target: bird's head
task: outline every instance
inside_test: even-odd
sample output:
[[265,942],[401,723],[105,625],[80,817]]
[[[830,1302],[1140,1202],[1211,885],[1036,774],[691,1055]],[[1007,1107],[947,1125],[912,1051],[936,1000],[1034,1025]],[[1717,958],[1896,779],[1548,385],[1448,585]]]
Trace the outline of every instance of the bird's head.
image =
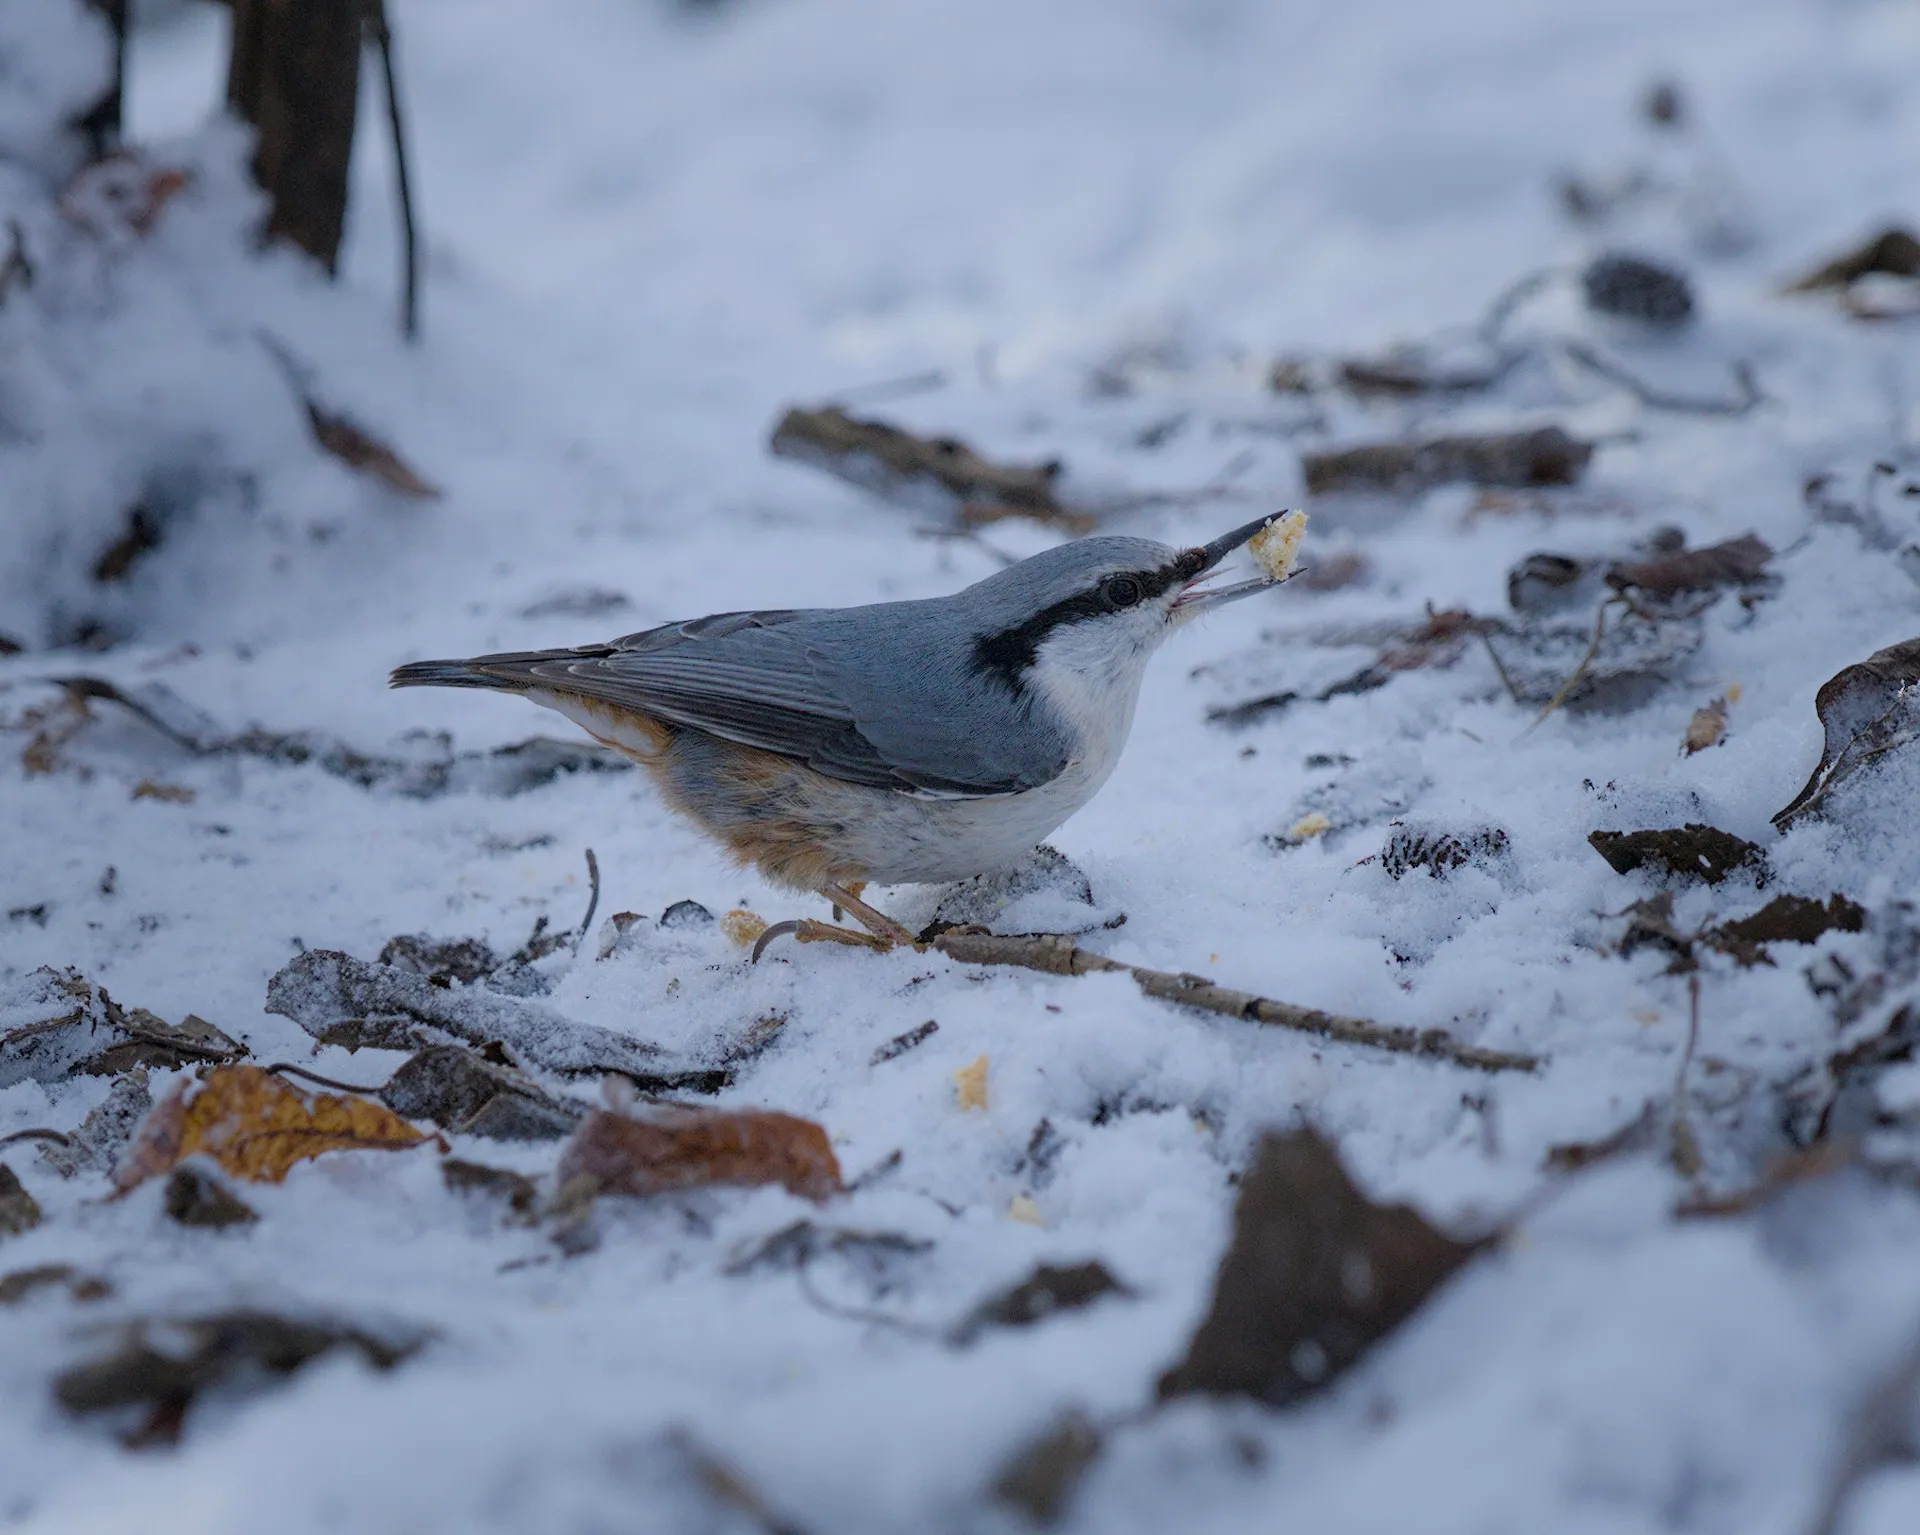
[[968,610],[977,665],[1018,691],[1036,670],[1066,669],[1137,677],[1152,653],[1173,629],[1195,616],[1276,584],[1264,578],[1211,587],[1202,583],[1229,555],[1249,542],[1271,519],[1261,518],[1201,546],[1180,549],[1142,538],[1113,536],[1090,537],[1043,552],[975,584],[951,600]]

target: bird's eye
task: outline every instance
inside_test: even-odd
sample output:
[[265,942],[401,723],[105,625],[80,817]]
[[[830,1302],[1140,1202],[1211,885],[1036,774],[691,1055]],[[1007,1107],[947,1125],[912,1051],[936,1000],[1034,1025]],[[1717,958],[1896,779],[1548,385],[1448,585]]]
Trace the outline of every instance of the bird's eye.
[[1110,604],[1116,608],[1130,607],[1143,599],[1144,591],[1140,582],[1131,576],[1116,576],[1105,582],[1105,594]]

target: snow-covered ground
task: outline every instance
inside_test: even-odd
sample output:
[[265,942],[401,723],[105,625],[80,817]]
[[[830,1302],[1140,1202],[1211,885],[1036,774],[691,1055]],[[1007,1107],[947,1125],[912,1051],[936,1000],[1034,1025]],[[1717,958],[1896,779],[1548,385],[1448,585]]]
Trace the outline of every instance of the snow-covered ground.
[[[36,275],[0,302],[0,631],[25,647],[0,669],[0,1003],[39,965],[74,966],[125,1005],[208,1020],[269,1060],[375,1085],[403,1055],[325,1047],[264,1006],[268,978],[308,948],[374,958],[396,933],[521,945],[537,917],[579,922],[592,847],[608,913],[643,913],[614,952],[540,959],[544,1007],[711,1064],[764,1018],[786,1023],[715,1100],[817,1120],[859,1190],[818,1208],[775,1188],[597,1203],[588,1239],[446,1190],[435,1151],[335,1153],[241,1192],[262,1219],[225,1233],[169,1221],[157,1181],[114,1201],[103,1169],[64,1178],[26,1142],[3,1151],[45,1219],[0,1243],[0,1274],[64,1262],[113,1286],[89,1305],[50,1287],[0,1309],[0,1527],[39,1531],[914,1531],[1019,1526],[988,1492],[1009,1457],[1072,1406],[1109,1427],[1064,1519],[1079,1531],[1797,1531],[1812,1528],[1861,1406],[1920,1330],[1920,1157],[1910,1065],[1883,1074],[1871,1165],[1719,1219],[1676,1219],[1676,1202],[1750,1186],[1783,1151],[1793,1086],[1913,995],[1920,744],[1835,789],[1826,813],[1772,828],[1822,751],[1814,691],[1840,668],[1920,632],[1920,591],[1897,552],[1920,537],[1920,319],[1862,320],[1782,284],[1920,206],[1920,12],[1899,0],[1371,0],[1367,3],[665,0],[390,0],[412,123],[427,274],[420,344],[395,336],[396,239],[376,77],[369,73],[341,282],[251,242],[242,135],[217,119],[225,12],[162,8],[131,51],[130,129],[150,163],[192,172],[146,233],[55,208],[63,167],[34,133],[88,85],[86,30],[19,0],[0,19],[0,215],[19,220]],[[1188,544],[1287,503],[1312,511],[1308,558],[1364,554],[1367,576],[1335,591],[1295,584],[1177,635],[1153,667],[1126,758],[1102,794],[1053,838],[1125,923],[1082,941],[1124,961],[1545,1059],[1538,1072],[1487,1074],[1168,1006],[1116,975],[1061,977],[790,943],[756,966],[715,927],[659,925],[672,903],[825,917],[728,863],[629,773],[566,773],[522,793],[414,793],[256,754],[193,755],[106,702],[33,773],[23,756],[69,675],[171,690],[226,736],[257,726],[423,762],[571,729],[504,696],[384,688],[400,661],[582,643],[720,609],[842,604],[949,592],[1059,538],[1010,521],[963,540],[765,448],[786,405],[835,399],[1017,462],[1055,458],[1111,528]],[[1254,1139],[1305,1122],[1327,1134],[1367,1189],[1466,1233],[1538,1207],[1326,1393],[1284,1410],[1195,1398],[1139,1415],[1204,1311]],[[1508,570],[1534,552],[1630,559],[1664,525],[1700,547],[1754,532],[1773,548],[1771,588],[1676,620],[1631,708],[1515,703],[1477,638],[1371,688],[1318,695],[1379,653],[1348,631],[1460,609],[1509,620]],[[177,1447],[139,1450],[57,1406],[49,1385],[122,1317],[192,1315],[242,1304],[434,1334],[390,1374],[331,1356],[271,1390],[197,1402]],[[1702,1166],[1653,1144],[1567,1177],[1546,1153],[1673,1110],[1692,996],[1658,944],[1620,953],[1627,905],[1664,887],[1604,863],[1587,836],[1694,822],[1759,843],[1771,873],[1672,886],[1678,931],[1748,915],[1776,894],[1849,897],[1869,922],[1750,965],[1701,950],[1695,1049],[1680,1099]],[[1301,454],[1344,444],[1546,424],[1600,444],[1577,487],[1303,500]],[[1503,332],[1525,358],[1483,391],[1365,398],[1336,386],[1335,363],[1422,341],[1477,365],[1471,328],[1517,278],[1553,270]],[[1132,1293],[959,1347],[938,1333],[1039,1264],[1096,1259]],[[1700,314],[1670,336],[1587,312],[1571,272],[1618,248],[1686,270]],[[409,501],[319,451],[262,330],[305,366],[313,396],[386,440],[445,496]],[[931,1244],[885,1261],[725,1273],[733,1255],[800,1218]],[[0,1080],[0,1130],[76,1127],[110,1079]],[[1920,1529],[1920,1472],[1869,1475],[1843,1515],[1850,1535]],[[1738,416],[1655,409],[1578,361],[1580,347],[1675,395],[1722,399],[1745,363],[1765,399]],[[1380,857],[1397,823],[1484,849],[1443,876]],[[117,582],[90,574],[141,503],[165,536]],[[547,1176],[556,1147],[452,1136],[456,1155]],[[1877,495],[1884,537],[1807,509],[1814,475],[1836,505]],[[715,1492],[703,1456],[750,1484],[784,1524]],[[1725,741],[1683,756],[1690,717],[1723,697]],[[1883,991],[1840,1029],[1834,988],[1886,972]],[[1305,697],[1234,727],[1208,711],[1286,690]],[[1582,223],[1558,190],[1569,175],[1621,204]],[[987,1107],[962,1108],[952,1074],[985,1055]],[[1655,79],[1679,82],[1680,126],[1644,112]],[[1275,359],[1300,359],[1310,393],[1270,390]],[[878,1065],[876,1049],[932,1018],[938,1032]],[[924,922],[937,891],[875,897]],[[893,396],[872,387],[932,370],[941,385]]]

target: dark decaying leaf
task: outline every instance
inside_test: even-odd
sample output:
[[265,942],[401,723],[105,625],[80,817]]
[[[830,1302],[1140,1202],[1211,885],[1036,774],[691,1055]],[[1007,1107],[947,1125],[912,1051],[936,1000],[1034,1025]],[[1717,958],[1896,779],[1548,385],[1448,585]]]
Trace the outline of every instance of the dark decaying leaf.
[[1822,756],[1799,794],[1771,819],[1782,831],[1800,817],[1818,809],[1835,787],[1875,760],[1911,742],[1920,731],[1920,695],[1914,688],[1920,680],[1920,637],[1882,648],[1863,662],[1844,668],[1819,688],[1814,703],[1824,734]]
[[891,1039],[875,1049],[868,1063],[872,1066],[877,1066],[901,1056],[929,1039],[939,1028],[937,1021],[931,1019]]
[[1134,1293],[1097,1261],[1065,1266],[1039,1264],[1025,1279],[984,1299],[951,1329],[950,1339],[962,1347],[976,1340],[987,1329],[996,1327],[1017,1328],[1035,1325],[1059,1312],[1082,1309],[1109,1295],[1127,1297]]
[[1499,628],[1498,620],[1481,619],[1463,609],[1435,610],[1430,607],[1423,618],[1412,622],[1311,628],[1274,634],[1273,638],[1284,643],[1298,642],[1327,647],[1369,645],[1378,647],[1375,659],[1359,670],[1308,695],[1287,689],[1208,709],[1207,721],[1232,728],[1257,723],[1300,701],[1328,702],[1335,698],[1366,693],[1387,685],[1399,674],[1420,670],[1449,668],[1461,658],[1473,637]]
[[398,1069],[378,1094],[382,1102],[404,1118],[429,1120],[445,1129],[492,1139],[525,1141],[559,1139],[570,1133],[585,1115],[586,1106],[556,1097],[520,1071],[494,1063],[459,1045],[426,1045]]
[[1586,614],[1524,619],[1514,625],[1489,621],[1483,632],[1503,682],[1518,703],[1616,712],[1641,705],[1699,649],[1704,633],[1697,613],[1672,614],[1631,611],[1616,616],[1603,607],[1598,618]]
[[176,1168],[168,1179],[163,1202],[166,1213],[174,1221],[187,1226],[218,1229],[251,1224],[258,1220],[258,1214],[201,1167],[188,1165]]
[[87,1114],[78,1128],[64,1142],[39,1146],[39,1155],[63,1177],[71,1177],[84,1170],[111,1171],[121,1151],[153,1106],[146,1067],[136,1067],[115,1080],[105,1099]]
[[1303,456],[1302,467],[1310,495],[1359,490],[1409,495],[1443,484],[1462,482],[1487,487],[1522,488],[1568,485],[1582,477],[1594,450],[1593,444],[1572,437],[1556,425],[1526,431],[1493,435],[1440,437],[1418,442],[1373,444]]
[[1471,363],[1447,365],[1431,357],[1421,348],[1398,350],[1376,359],[1342,359],[1336,372],[1341,386],[1359,397],[1408,397],[1480,393],[1496,386],[1524,360],[1526,351],[1516,348],[1486,355]]
[[1773,551],[1764,541],[1751,534],[1699,549],[1681,549],[1642,561],[1614,563],[1606,570],[1605,582],[1617,591],[1659,599],[1671,598],[1684,593],[1710,591],[1727,587],[1757,585],[1765,579]]
[[1653,1145],[1664,1116],[1659,1103],[1649,1102],[1638,1115],[1607,1135],[1593,1141],[1554,1144],[1545,1157],[1545,1169],[1556,1172],[1572,1172],[1609,1160],[1617,1156],[1644,1150]]
[[1779,895],[1749,917],[1728,921],[1706,930],[1702,938],[1730,949],[1779,942],[1813,943],[1830,931],[1859,932],[1865,926],[1866,910],[1837,892],[1825,902],[1793,895]]
[[619,1072],[649,1091],[717,1090],[712,1082],[726,1073],[702,1068],[679,1068],[654,1045],[592,1025],[576,1022],[541,1004],[498,995],[480,988],[442,988],[417,973],[360,961],[337,951],[315,950],[303,953],[269,980],[266,1011],[290,1018],[320,1042],[345,1046],[412,1049],[419,1043],[418,1030],[424,1026],[479,1048],[497,1042],[530,1065],[559,1072]]
[[1643,867],[1716,885],[1737,871],[1750,871],[1764,880],[1766,869],[1765,854],[1757,845],[1707,824],[1689,823],[1680,828],[1624,832],[1597,830],[1587,840],[1617,873],[1625,875]]
[[40,1207],[7,1164],[0,1162],[0,1237],[18,1235],[38,1225],[42,1217]]
[[1331,1383],[1416,1310],[1431,1292],[1489,1243],[1449,1238],[1408,1206],[1375,1204],[1352,1182],[1332,1145],[1312,1130],[1264,1136],[1241,1183],[1230,1244],[1217,1273],[1212,1302],[1183,1359],[1158,1382],[1162,1399],[1188,1393],[1243,1394],[1280,1405],[1311,1394]]
[[1498,827],[1482,827],[1456,833],[1396,823],[1377,859],[1383,868],[1396,882],[1417,869],[1439,878],[1470,863],[1486,864],[1506,855],[1509,843],[1506,833]]
[[427,1336],[418,1332],[385,1335],[332,1320],[302,1320],[260,1311],[236,1310],[177,1319],[151,1318],[128,1323],[109,1352],[63,1371],[54,1381],[54,1395],[62,1407],[78,1414],[140,1405],[164,1414],[176,1436],[180,1416],[199,1394],[222,1388],[257,1388],[263,1377],[287,1377],[315,1358],[340,1350],[350,1350],[375,1369],[390,1369],[418,1350]]
[[1912,1061],[1920,1044],[1920,1008],[1910,1003],[1896,1008],[1879,1029],[1832,1052],[1822,1064],[1788,1085],[1783,1095],[1782,1119],[1790,1137],[1803,1147],[1836,1139],[1854,1139],[1879,1128],[1882,1114],[1876,1091],[1877,1079],[1887,1067]]
[[1901,277],[1920,276],[1920,242],[1910,230],[1893,225],[1848,252],[1817,268],[1788,285],[1787,292],[1804,292],[1847,287],[1862,278],[1877,274]]
[[1026,517],[1079,534],[1091,530],[1093,517],[1061,504],[1053,487],[1061,467],[1056,461],[1030,467],[994,463],[954,437],[924,438],[882,421],[858,419],[835,405],[815,410],[790,408],[775,427],[769,443],[772,453],[812,464],[885,499],[916,504],[943,504],[963,523],[981,523],[1008,517]]
[[797,1195],[820,1202],[841,1190],[840,1169],[824,1130],[817,1124],[782,1113],[759,1110],[723,1111],[663,1104],[633,1115],[594,1111],[578,1129],[560,1157],[555,1179],[563,1187],[585,1179],[593,1192],[644,1197],[658,1193],[712,1186],[780,1185]]
[[111,1075],[145,1066],[167,1069],[233,1060],[247,1054],[244,1047],[213,1026],[191,1014],[176,1026],[139,1007],[123,1007],[74,969],[44,967],[0,990],[0,1088],[25,1079],[47,1082],[78,1074]]
[[18,1304],[41,1292],[63,1286],[71,1300],[83,1303],[104,1299],[112,1293],[112,1286],[102,1278],[84,1273],[69,1264],[55,1263],[15,1270],[0,1276],[0,1307]]
[[1047,1529],[1060,1522],[1082,1477],[1100,1455],[1103,1441],[1099,1428],[1078,1408],[1062,1412],[1043,1432],[1017,1450],[1000,1469],[990,1489],[994,1500],[1019,1512],[1036,1525]]
[[1686,323],[1694,313],[1693,293],[1684,273],[1640,256],[1614,252],[1599,255],[1582,271],[1581,280],[1587,306],[1596,313],[1632,320],[1657,328],[1672,328]]
[[504,1200],[515,1215],[524,1217],[531,1216],[537,1206],[538,1188],[532,1179],[516,1171],[449,1157],[440,1162],[444,1186],[455,1194],[476,1193]]

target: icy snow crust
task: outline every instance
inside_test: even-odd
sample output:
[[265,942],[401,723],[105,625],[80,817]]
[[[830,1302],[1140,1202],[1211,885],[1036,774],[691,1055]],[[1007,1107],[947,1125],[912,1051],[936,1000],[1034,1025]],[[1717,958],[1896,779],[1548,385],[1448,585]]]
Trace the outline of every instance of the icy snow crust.
[[[639,925],[609,957],[552,955],[541,1009],[709,1060],[770,1013],[788,1023],[721,1099],[819,1120],[850,1177],[901,1151],[899,1170],[820,1212],[774,1189],[608,1206],[580,1256],[442,1187],[434,1152],[332,1155],[244,1193],[263,1219],[236,1235],[173,1226],[153,1184],[111,1203],[100,1173],[63,1181],[25,1145],[6,1150],[47,1219],[0,1244],[0,1270],[70,1262],[117,1287],[91,1313],[47,1294],[0,1311],[0,1525],[38,1531],[676,1531],[741,1527],[671,1448],[688,1432],[807,1530],[988,1528],[983,1488],[1064,1405],[1114,1415],[1144,1402],[1204,1308],[1246,1150],[1262,1127],[1317,1124],[1372,1191],[1477,1230],[1541,1187],[1546,1148],[1605,1135],[1669,1092],[1687,1027],[1687,987],[1655,949],[1617,957],[1618,911],[1657,886],[1603,864],[1587,832],[1706,821],[1766,846],[1778,889],[1886,909],[1920,878],[1919,769],[1896,762],[1782,836],[1768,826],[1819,755],[1813,691],[1841,666],[1920,631],[1920,593],[1891,556],[1802,508],[1804,479],[1915,459],[1913,323],[1868,326],[1777,284],[1920,203],[1920,21],[1896,3],[1178,4],[752,0],[693,17],[635,1],[396,0],[429,258],[424,344],[396,341],[383,145],[364,132],[343,284],[249,245],[238,136],[212,126],[148,145],[196,177],[147,238],[106,252],[63,234],[37,160],[0,182],[44,269],[0,314],[0,627],[41,648],[98,599],[84,562],[156,476],[197,486],[169,543],[111,599],[115,648],[0,659],[5,717],[49,701],[48,674],[162,682],[230,729],[315,730],[375,752],[425,729],[481,750],[565,727],[509,698],[383,688],[401,660],[576,643],[715,610],[929,596],[989,574],[991,555],[762,449],[783,405],[938,366],[948,386],[872,409],[1020,461],[1062,455],[1083,488],[1188,490],[1250,446],[1237,500],[1129,513],[1125,529],[1188,543],[1298,499],[1298,450],[1412,433],[1560,424],[1604,442],[1581,488],[1476,511],[1471,491],[1315,514],[1308,549],[1363,549],[1375,582],[1319,595],[1298,581],[1179,634],[1155,665],[1119,772],[1056,840],[1126,925],[1081,940],[1123,960],[1550,1059],[1538,1075],[1493,1078],[1169,1008],[1114,974],[1071,979],[792,944],[752,969],[716,927]],[[1674,1222],[1682,1181],[1653,1151],[1586,1174],[1323,1397],[1284,1412],[1189,1401],[1114,1435],[1067,1519],[1080,1531],[1773,1532],[1806,1526],[1855,1403],[1920,1324],[1920,1206],[1886,1184],[1844,1180],[1738,1220]],[[105,705],[48,777],[0,754],[0,910],[0,977],[66,964],[169,1020],[196,1012],[272,1059],[377,1084],[403,1056],[322,1048],[263,1006],[267,980],[305,946],[372,958],[396,932],[520,943],[536,915],[578,921],[589,845],[606,876],[601,915],[674,904],[825,916],[729,867],[629,774],[569,775],[520,795],[412,798],[245,756],[195,760]],[[1287,627],[1505,607],[1505,571],[1533,550],[1616,554],[1664,522],[1700,545],[1754,531],[1779,550],[1777,595],[1707,611],[1700,646],[1640,709],[1533,719],[1504,696],[1483,652],[1229,731],[1205,710],[1279,688],[1311,693],[1370,657],[1262,637]],[[1597,340],[1676,389],[1712,393],[1748,358],[1770,402],[1739,420],[1659,414],[1576,369],[1532,368],[1486,398],[1365,405],[1266,393],[1274,353],[1366,355],[1470,321],[1515,276],[1582,262],[1605,243],[1685,263],[1704,314],[1670,341],[1597,327],[1563,284],[1515,326]],[[197,1405],[177,1451],[137,1454],[55,1407],[47,1385],[113,1317],[239,1304],[431,1326],[437,1341],[387,1376],[335,1358],[256,1398]],[[1709,1178],[1744,1183],[1772,1148],[1768,1092],[1834,1047],[1834,1021],[1803,975],[1817,953],[1871,968],[1872,933],[1776,947],[1774,968],[1706,961],[1699,1014]],[[786,1271],[723,1276],[729,1253],[803,1216],[933,1242],[885,1278],[822,1259],[810,1279],[827,1299],[942,1327],[1040,1261],[1103,1260],[1136,1294],[961,1348],[822,1311]],[[256,326],[310,361],[321,393],[397,446],[447,496],[409,505],[318,452]],[[1688,199],[1654,198],[1596,235],[1557,210],[1551,177],[1649,162],[1704,179]],[[1438,878],[1372,863],[1397,817],[1461,834],[1497,825],[1508,851]],[[136,100],[188,102],[218,42],[202,28],[141,42]],[[0,1088],[0,1129],[77,1126],[108,1081]],[[1683,80],[1708,147],[1679,154],[1631,109],[1656,68]],[[1854,1535],[1920,1528],[1920,1475],[1889,1471],[1853,1505]],[[1765,898],[1744,877],[1679,893],[1677,925],[1746,914]],[[1690,712],[1737,684],[1725,744],[1681,757]],[[554,1151],[454,1139],[458,1155],[543,1173]],[[988,1055],[988,1111],[960,1112],[951,1073]],[[1339,803],[1332,832],[1281,847],[1304,803]],[[552,610],[586,587],[627,599],[589,617]],[[1054,537],[1007,523],[985,541],[1024,554]],[[939,1031],[879,1066],[875,1049],[931,1018]],[[1118,355],[1134,384],[1118,398],[1087,383]],[[939,892],[899,891],[881,903],[923,921]],[[191,804],[129,796],[143,778],[194,790]],[[1058,1139],[1043,1168],[1027,1152],[1042,1119]]]

